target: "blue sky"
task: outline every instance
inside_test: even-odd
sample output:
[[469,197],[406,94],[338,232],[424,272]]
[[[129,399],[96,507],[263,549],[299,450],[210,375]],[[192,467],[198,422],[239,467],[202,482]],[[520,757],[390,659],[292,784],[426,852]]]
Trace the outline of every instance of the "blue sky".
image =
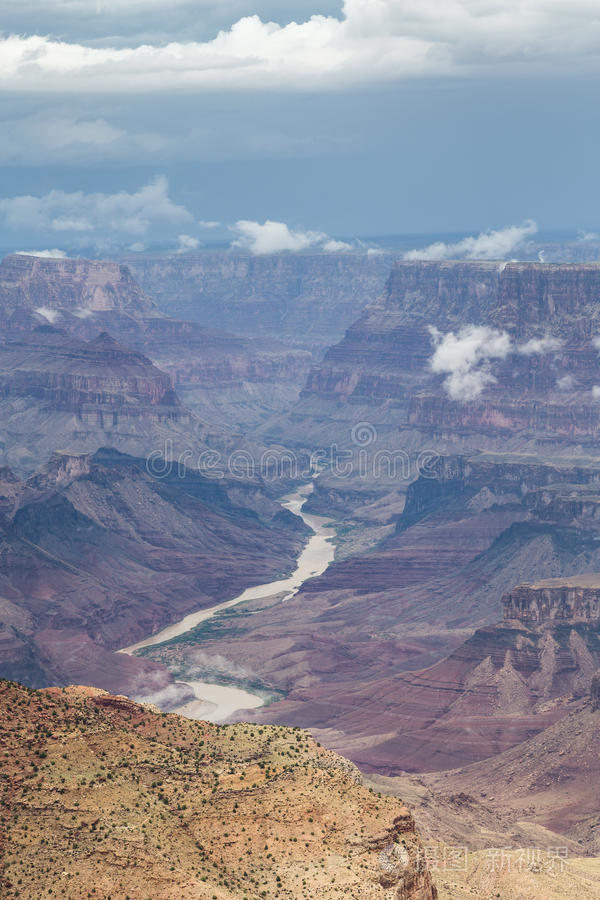
[[[42,0],[0,1],[0,247],[109,250],[160,245],[184,250],[217,240],[273,249],[343,248],[341,242],[368,235],[482,231],[535,220],[542,229],[594,230],[599,224],[597,91],[600,59],[600,8],[596,0],[348,0],[341,2],[218,0]],[[267,220],[279,226],[257,231]]]

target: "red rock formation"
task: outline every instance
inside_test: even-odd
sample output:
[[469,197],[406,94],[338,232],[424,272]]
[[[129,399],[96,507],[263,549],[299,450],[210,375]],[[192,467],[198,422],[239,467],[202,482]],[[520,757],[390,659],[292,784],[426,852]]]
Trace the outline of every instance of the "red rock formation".
[[[322,363],[312,369],[297,407],[288,418],[290,435],[302,443],[307,429],[315,429],[348,447],[353,422],[366,420],[377,425],[383,445],[419,446],[502,447],[508,438],[514,450],[528,441],[548,448],[583,441],[592,448],[600,430],[600,417],[591,389],[600,382],[600,357],[592,341],[600,332],[600,316],[596,299],[600,294],[600,265],[544,265],[532,263],[396,262],[383,295],[369,305],[341,342],[328,351]],[[476,400],[458,401],[449,399],[442,385],[445,376],[433,374],[429,365],[434,349],[429,329],[433,326],[444,334],[468,324],[485,325],[507,331],[516,346],[548,334],[564,342],[559,350],[541,354],[512,352],[505,360],[493,362],[492,371],[495,379]]]
[[50,409],[75,412],[84,422],[88,416],[99,418],[107,414],[116,423],[119,418],[150,416],[176,419],[190,415],[181,408],[168,377],[142,355],[121,346],[105,332],[90,342],[76,340],[55,329],[42,330],[0,344],[0,397],[11,400],[22,397],[35,398]]
[[240,427],[267,418],[284,406],[294,402],[309,370],[312,357],[307,351],[293,349],[273,340],[253,340],[204,327],[197,322],[172,319],[160,313],[156,305],[133,278],[127,266],[111,261],[44,259],[15,255],[6,258],[0,266],[0,324],[5,338],[17,340],[41,326],[49,329],[49,323],[82,340],[95,340],[101,332],[108,332],[122,344],[151,358],[172,380],[185,396],[185,402],[204,421],[218,427]]
[[15,254],[4,258],[0,266],[0,309],[6,321],[15,311],[25,309],[34,310],[38,309],[60,311],[64,310],[82,317],[87,313],[99,313],[118,312],[142,316],[159,315],[156,305],[135,281],[127,267],[116,262],[79,259],[49,259]]
[[600,575],[582,575],[567,579],[548,579],[532,584],[522,584],[502,597],[505,620],[515,620],[534,626],[548,621],[556,624],[582,622],[590,623],[596,622],[600,628]]

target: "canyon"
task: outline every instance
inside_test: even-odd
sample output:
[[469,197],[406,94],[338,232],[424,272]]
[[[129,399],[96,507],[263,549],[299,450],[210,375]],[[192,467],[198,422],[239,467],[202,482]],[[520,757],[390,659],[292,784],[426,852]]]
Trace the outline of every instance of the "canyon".
[[[482,453],[466,457],[439,458],[436,468],[409,486],[404,509],[392,534],[368,552],[332,563],[323,575],[308,580],[283,606],[272,599],[251,602],[215,619],[208,633],[200,629],[143,653],[147,657],[184,671],[201,657],[205,672],[237,666],[249,681],[282,698],[268,707],[245,714],[264,722],[289,722],[314,729],[319,738],[369,771],[387,772],[448,766],[462,758],[479,758],[499,751],[500,742],[518,742],[545,726],[561,706],[554,700],[585,688],[598,664],[597,622],[573,622],[555,635],[524,631],[525,624],[508,617],[501,626],[494,625],[502,613],[501,597],[531,575],[571,578],[600,571],[600,538],[593,499],[598,497],[600,468],[593,460],[575,467],[568,458],[542,462],[540,458]],[[508,702],[502,723],[494,720],[498,692],[514,698],[514,710]],[[531,684],[522,684],[514,654],[529,673]],[[584,514],[571,500],[579,492],[588,501]],[[573,671],[563,684],[555,671]],[[537,701],[547,716],[535,719]],[[419,735],[420,721],[434,730]],[[447,731],[437,722],[447,716]],[[456,700],[456,715],[448,712]],[[476,719],[479,738],[473,738]]]
[[[74,259],[46,259],[15,254],[4,258],[0,266],[0,324],[3,344],[30,340],[32,334],[52,330],[89,343],[106,332],[125,349],[147,356],[168,377],[186,409],[215,436],[219,447],[226,443],[223,432],[244,430],[267,419],[295,401],[312,361],[311,352],[272,339],[248,338],[165,315],[134,278],[126,266],[112,261]],[[114,434],[103,440],[125,450],[131,449]],[[111,377],[110,363],[115,361],[108,354],[103,361],[107,377]],[[86,449],[98,449],[91,436]]]
[[[0,407],[4,422],[0,480],[0,675],[38,687],[84,683],[196,717],[232,718],[226,727],[276,735],[283,728],[308,728],[320,744],[352,761],[384,792],[409,792],[424,836],[443,840],[440,823],[476,822],[480,849],[486,828],[515,848],[539,839],[538,826],[565,838],[573,852],[595,853],[591,814],[580,789],[590,760],[583,747],[595,726],[600,658],[600,457],[599,266],[503,262],[406,262],[385,256],[305,254],[258,258],[240,254],[131,255],[116,262],[9,257],[0,267]],[[284,586],[309,544],[317,517],[325,517],[336,547],[322,566],[308,566],[291,592]],[[435,350],[461,350],[475,330],[476,340],[501,340],[504,350],[433,370]],[[241,475],[194,468],[193,459],[206,452],[242,451],[251,462]],[[266,450],[302,465],[273,479],[256,464]],[[539,787],[516,776],[518,754],[539,752]],[[145,457],[168,444],[187,461],[154,472]],[[582,738],[573,751],[573,774],[558,759],[568,746],[569,722]],[[202,692],[235,692],[235,701],[213,711]],[[280,503],[292,490],[307,499],[300,518]],[[498,786],[499,805],[481,796],[486,778]],[[576,815],[569,819],[566,787],[577,785]],[[519,786],[513,805],[502,783]],[[540,810],[538,818],[523,814],[528,802]],[[240,711],[240,696],[258,701]]]
[[344,331],[361,313],[365,305],[380,294],[388,277],[394,254],[385,252],[368,255],[364,252],[271,254],[255,256],[246,252],[233,250],[227,253],[206,251],[178,255],[153,253],[123,255],[119,257],[165,314],[198,322],[208,328],[221,328],[224,321],[235,334],[266,339],[317,352],[323,351],[343,337]]
[[194,470],[174,469],[158,478],[149,473],[146,462],[106,448],[93,454],[55,453],[45,468],[21,482],[4,468],[0,490],[3,499],[0,553],[1,608],[0,674],[34,686],[82,682],[143,697],[161,698],[168,708],[188,701],[194,694],[184,685],[176,685],[165,668],[113,652],[189,612],[216,602],[291,569],[304,542],[306,530],[301,521],[269,498],[261,481],[214,480]]

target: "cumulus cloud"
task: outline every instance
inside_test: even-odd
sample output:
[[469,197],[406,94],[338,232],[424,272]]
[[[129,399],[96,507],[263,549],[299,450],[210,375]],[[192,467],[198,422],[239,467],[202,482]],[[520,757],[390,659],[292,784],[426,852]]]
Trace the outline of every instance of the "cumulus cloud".
[[239,220],[232,229],[239,235],[232,243],[232,247],[246,249],[257,255],[276,253],[284,251],[301,251],[322,243],[328,236],[320,232],[306,231],[292,231],[286,223],[268,220],[261,224],[255,221]]
[[[507,332],[485,326],[466,325],[458,333],[450,332],[444,335],[434,326],[429,329],[435,348],[434,354],[430,361],[430,365],[435,374],[448,374],[443,386],[451,399],[462,401],[472,400],[479,396],[485,388],[497,381],[491,370],[491,362],[495,359],[504,360],[511,354],[519,354],[528,356],[541,355],[558,351],[563,345],[563,341],[550,335],[532,339],[521,345],[514,343]],[[569,376],[557,383],[560,390],[566,390],[570,388]],[[598,338],[598,345],[600,349],[600,338]]]
[[571,375],[566,375],[556,380],[556,384],[558,391],[574,391],[577,387],[577,380]]
[[178,235],[178,247],[176,251],[178,254],[184,253],[198,249],[200,245],[200,241],[195,237],[185,234]]
[[346,252],[356,248],[350,243],[332,238],[323,232],[292,230],[286,223],[268,220],[261,224],[255,221],[241,220],[230,228],[237,236],[231,244],[232,248],[246,249],[256,255],[284,252],[298,252],[312,248],[329,253]]
[[54,249],[38,250],[39,251],[31,250],[24,250],[16,251],[16,255],[20,255],[53,259],[62,259],[67,258],[67,253],[59,249],[55,248]]
[[430,363],[432,370],[438,374],[447,374],[444,384],[445,389],[452,400],[469,401],[479,396],[485,388],[497,380],[491,371],[491,359],[505,359],[511,351],[511,339],[507,333],[485,326],[468,325],[460,329],[458,333],[450,332],[443,335],[435,328],[429,328],[435,347],[435,351]]
[[600,234],[596,232],[592,231],[585,231],[587,232],[580,233],[578,237],[578,241],[583,242],[587,242],[596,241],[600,240]]
[[530,340],[524,344],[517,347],[517,352],[523,355],[542,355],[560,350],[563,345],[563,340],[547,335],[541,338],[535,338]]
[[468,237],[453,244],[438,242],[421,249],[415,249],[405,253],[404,258],[408,260],[432,260],[455,259],[488,260],[502,259],[511,254],[522,244],[526,237],[536,234],[539,229],[533,220],[528,220],[521,225],[485,232],[476,237]]
[[170,229],[176,229],[195,220],[190,212],[170,199],[167,178],[160,177],[134,193],[123,191],[113,194],[76,192],[72,193],[54,190],[41,197],[27,195],[0,199],[0,221],[9,229],[15,232],[47,236],[58,233],[69,237],[72,242],[85,246],[93,244],[100,247],[117,243],[127,237],[143,237],[156,230],[163,234]]
[[342,241],[333,239],[329,239],[323,243],[323,250],[330,252],[341,252],[353,250],[353,246],[349,243]]
[[471,0],[345,0],[340,15],[312,15],[308,20],[281,25],[249,14],[210,40],[145,43],[118,48],[55,40],[45,36],[13,34],[0,40],[0,86],[6,91],[142,91],[173,89],[193,90],[282,89],[337,89],[344,86],[419,77],[443,76],[478,77],[487,72],[508,75],[563,71],[596,71],[600,63],[600,19],[592,14],[590,0],[572,0],[567,4],[549,0],[505,0],[501,3],[487,3]]

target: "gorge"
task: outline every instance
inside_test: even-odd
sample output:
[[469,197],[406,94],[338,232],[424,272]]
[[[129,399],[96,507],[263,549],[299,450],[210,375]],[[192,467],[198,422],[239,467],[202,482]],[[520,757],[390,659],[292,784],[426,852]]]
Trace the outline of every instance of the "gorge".
[[[424,795],[458,827],[460,804],[439,793],[444,772],[467,796],[489,771],[510,771],[521,746],[550,747],[575,714],[589,730],[588,698],[600,657],[600,457],[597,452],[599,365],[596,329],[600,266],[523,263],[367,261],[320,258],[318,254],[257,261],[192,254],[189,259],[138,258],[145,286],[160,286],[159,307],[122,262],[9,258],[0,266],[2,459],[0,474],[0,674],[36,688],[80,682],[190,717],[254,729],[307,728],[322,745],[353,761],[375,783],[413,796],[426,834],[440,834],[418,797]],[[469,814],[503,831],[518,813],[479,799]],[[565,799],[558,789],[543,818],[551,832],[563,833],[554,817]],[[276,284],[286,275],[287,293],[281,302],[289,329],[277,317]],[[211,318],[219,301],[232,312],[219,332]],[[191,315],[187,321],[169,317],[169,307]],[[534,839],[527,829],[518,831],[520,842]],[[478,824],[472,841],[485,840]]]

